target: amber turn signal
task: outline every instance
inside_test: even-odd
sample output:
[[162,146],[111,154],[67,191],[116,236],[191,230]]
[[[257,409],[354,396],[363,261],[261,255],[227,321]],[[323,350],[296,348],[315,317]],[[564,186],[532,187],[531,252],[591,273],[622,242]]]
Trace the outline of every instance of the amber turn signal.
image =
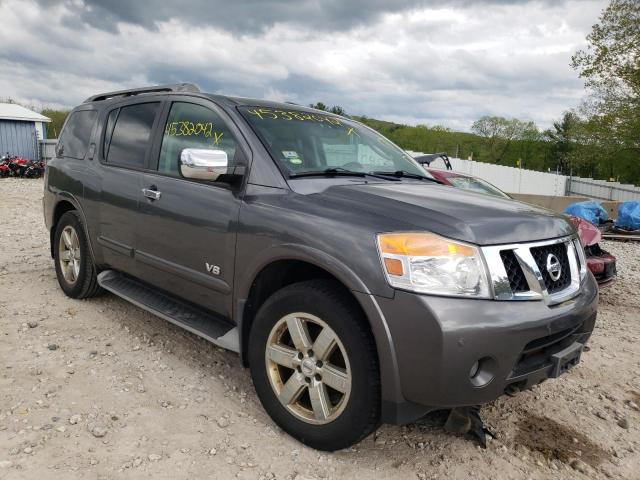
[[451,256],[456,255],[470,257],[474,255],[475,251],[472,247],[451,241],[434,234],[424,233],[407,233],[397,234],[383,234],[378,236],[381,254],[386,254],[410,256]]
[[403,276],[404,272],[402,263],[399,259],[389,258],[384,258],[384,262],[387,273],[391,275],[399,276]]

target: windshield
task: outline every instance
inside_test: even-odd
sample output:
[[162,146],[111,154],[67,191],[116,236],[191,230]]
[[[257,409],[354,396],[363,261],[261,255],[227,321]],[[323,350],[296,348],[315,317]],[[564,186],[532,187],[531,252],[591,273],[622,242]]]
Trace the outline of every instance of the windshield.
[[399,171],[423,177],[429,176],[412,158],[386,138],[359,124],[345,118],[296,110],[285,110],[260,107],[239,107],[240,111],[286,174],[293,175],[303,172],[323,172],[330,168],[334,171],[373,172],[395,172]]
[[512,198],[489,183],[481,179],[472,177],[461,177],[451,176],[446,178],[454,187],[475,192],[492,195],[503,198]]

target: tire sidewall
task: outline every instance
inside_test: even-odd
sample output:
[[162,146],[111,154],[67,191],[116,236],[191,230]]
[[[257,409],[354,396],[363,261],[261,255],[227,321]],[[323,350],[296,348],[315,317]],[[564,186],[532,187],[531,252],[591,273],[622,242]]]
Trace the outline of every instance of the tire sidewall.
[[[54,236],[54,259],[57,278],[60,286],[66,295],[73,298],[77,298],[82,294],[84,286],[92,272],[92,263],[83,225],[78,215],[75,211],[70,211],[63,214],[57,224]],[[59,247],[60,237],[65,226],[72,226],[75,230],[78,237],[81,255],[78,279],[72,284],[66,281],[62,272],[59,259]]]
[[[255,388],[266,410],[281,428],[302,442],[323,450],[334,450],[348,446],[359,439],[359,426],[369,424],[371,420],[372,411],[379,412],[379,396],[372,390],[379,387],[377,367],[377,361],[373,362],[371,356],[375,354],[369,342],[363,342],[362,334],[354,323],[362,320],[353,316],[358,312],[348,307],[348,303],[338,302],[327,302],[327,298],[319,292],[293,286],[277,293],[265,302],[257,314],[250,334],[248,355]],[[351,370],[352,380],[351,393],[345,408],[338,418],[328,424],[320,425],[309,424],[293,416],[278,400],[268,378],[265,356],[266,343],[271,330],[277,321],[287,315],[295,312],[309,313],[318,317],[328,324],[339,337],[347,353]]]

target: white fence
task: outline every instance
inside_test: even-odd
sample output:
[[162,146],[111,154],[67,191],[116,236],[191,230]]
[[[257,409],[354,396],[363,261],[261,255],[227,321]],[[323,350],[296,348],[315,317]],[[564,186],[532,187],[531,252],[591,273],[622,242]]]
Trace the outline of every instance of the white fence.
[[[500,165],[479,162],[450,157],[450,161],[454,171],[472,175],[486,180],[507,193],[535,194],[553,196],[567,196],[571,195],[587,197],[602,200],[624,201],[629,200],[640,200],[640,187],[588,178],[574,177],[548,172],[542,172]],[[441,160],[437,160],[431,165],[435,168],[444,169],[444,164]],[[416,156],[423,155],[423,153],[408,151],[409,155]]]
[[640,200],[640,187],[628,184],[621,184],[617,182],[608,182],[601,180],[586,179],[578,177],[570,177],[567,181],[567,195],[573,195],[584,196],[596,199],[603,200],[623,201],[632,200]]
[[45,140],[40,140],[39,143],[40,155],[40,159],[46,163],[55,156],[55,150],[57,142],[57,139],[49,139]]

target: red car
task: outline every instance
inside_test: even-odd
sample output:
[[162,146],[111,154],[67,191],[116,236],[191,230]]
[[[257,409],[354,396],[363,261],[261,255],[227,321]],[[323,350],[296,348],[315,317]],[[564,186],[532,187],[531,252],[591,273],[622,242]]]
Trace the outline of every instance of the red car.
[[[597,227],[588,221],[578,217],[569,216],[577,230],[585,250],[588,268],[594,275],[599,285],[606,285],[616,277],[616,257],[601,248],[598,243],[602,238],[602,233]],[[415,158],[434,178],[445,184],[453,187],[509,199],[513,199],[507,194],[483,179],[453,171],[448,156],[442,153],[419,156]],[[447,170],[431,168],[429,164],[438,159],[443,159]]]

